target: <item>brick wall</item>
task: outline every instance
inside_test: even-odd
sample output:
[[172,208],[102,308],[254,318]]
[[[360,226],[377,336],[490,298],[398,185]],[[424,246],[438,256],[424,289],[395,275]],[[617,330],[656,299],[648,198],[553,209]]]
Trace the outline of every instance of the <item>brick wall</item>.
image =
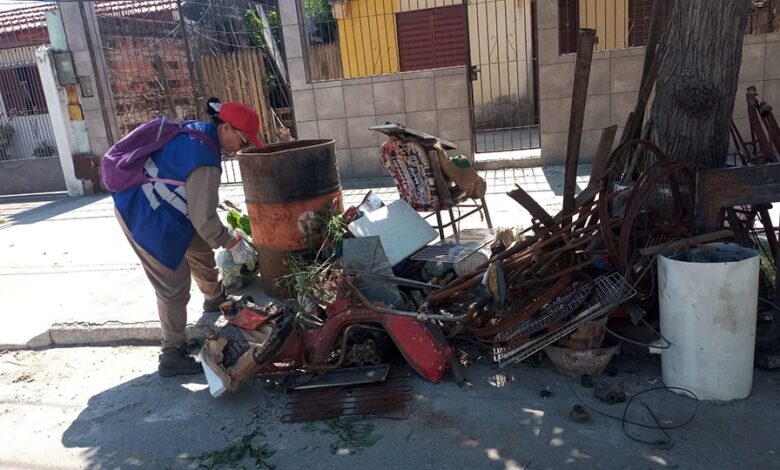
[[169,115],[168,104],[161,79],[155,66],[155,56],[159,56],[173,104],[178,118],[195,119],[194,93],[187,66],[186,51],[182,40],[175,38],[139,37],[111,34],[103,34],[103,43],[118,125],[122,135],[128,132],[141,123],[156,117]]

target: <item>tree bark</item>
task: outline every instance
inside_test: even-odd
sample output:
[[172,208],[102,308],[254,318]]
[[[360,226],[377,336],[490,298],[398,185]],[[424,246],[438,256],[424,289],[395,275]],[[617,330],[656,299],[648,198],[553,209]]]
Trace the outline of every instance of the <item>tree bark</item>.
[[650,140],[660,147],[670,159],[695,163],[714,168],[725,166],[728,149],[729,127],[731,122],[742,57],[742,46],[747,22],[748,0],[676,0],[672,4],[659,54],[661,61],[650,118]]

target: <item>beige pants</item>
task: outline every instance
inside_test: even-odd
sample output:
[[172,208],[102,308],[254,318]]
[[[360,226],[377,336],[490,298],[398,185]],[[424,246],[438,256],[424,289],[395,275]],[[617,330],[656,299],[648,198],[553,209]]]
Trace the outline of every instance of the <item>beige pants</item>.
[[172,270],[161,263],[134,242],[120,215],[117,212],[117,218],[134,251],[138,255],[146,274],[154,289],[157,297],[158,312],[162,328],[162,349],[183,347],[186,342],[187,305],[190,299],[191,276],[206,299],[214,299],[223,294],[223,285],[219,279],[213,250],[200,236],[196,234],[186,252],[185,257],[176,270]]

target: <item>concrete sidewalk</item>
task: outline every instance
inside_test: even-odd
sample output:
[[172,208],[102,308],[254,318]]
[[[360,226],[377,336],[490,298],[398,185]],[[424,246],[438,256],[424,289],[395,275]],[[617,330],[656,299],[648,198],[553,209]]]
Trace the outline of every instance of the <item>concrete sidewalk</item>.
[[[66,345],[86,345],[108,343],[157,342],[159,338],[159,321],[157,317],[155,297],[138,260],[124,237],[114,217],[111,197],[104,195],[71,199],[36,196],[27,201],[18,197],[6,205],[0,198],[0,214],[7,221],[0,226],[0,304],[3,308],[5,328],[0,331],[0,348],[9,349]],[[481,172],[488,182],[487,202],[495,226],[527,226],[530,220],[527,212],[505,194],[519,184],[553,214],[560,209],[564,171],[562,167],[538,167],[523,169],[492,170]],[[357,205],[371,188],[386,201],[397,199],[398,195],[390,179],[348,180],[343,182],[345,205]],[[217,315],[206,315],[201,310],[202,296],[193,285],[192,299],[189,306],[188,317],[192,336],[205,337],[214,330]],[[220,197],[244,206],[242,185],[228,185],[221,188]],[[585,188],[590,172],[590,164],[579,168],[578,187]],[[264,296],[258,281],[243,290],[261,300]],[[479,217],[474,215],[462,223],[461,228],[484,226]]]

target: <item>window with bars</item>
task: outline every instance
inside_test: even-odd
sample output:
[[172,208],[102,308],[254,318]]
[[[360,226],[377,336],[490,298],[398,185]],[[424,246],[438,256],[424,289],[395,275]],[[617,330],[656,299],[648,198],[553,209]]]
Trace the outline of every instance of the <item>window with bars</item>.
[[0,69],[0,90],[6,114],[10,116],[22,116],[40,114],[44,114],[48,112],[37,66],[31,65],[20,67]]

